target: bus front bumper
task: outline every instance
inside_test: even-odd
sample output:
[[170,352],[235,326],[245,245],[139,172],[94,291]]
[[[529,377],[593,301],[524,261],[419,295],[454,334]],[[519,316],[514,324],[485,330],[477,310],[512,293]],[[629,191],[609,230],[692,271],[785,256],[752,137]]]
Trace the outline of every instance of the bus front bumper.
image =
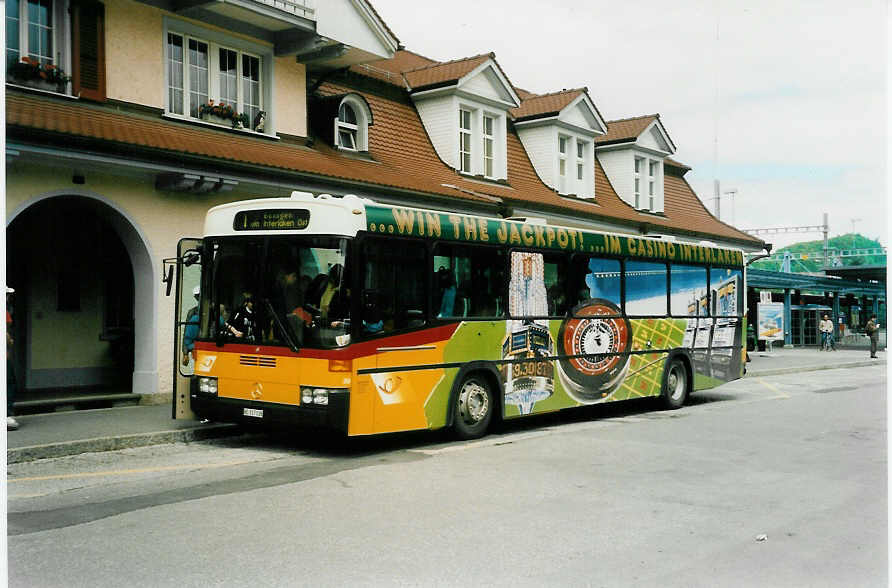
[[213,421],[259,425],[282,425],[293,427],[312,429],[327,429],[347,433],[349,405],[349,397],[347,393],[329,395],[329,405],[307,407],[259,402],[221,397],[196,392],[193,387],[191,398],[191,410],[200,418],[205,418]]

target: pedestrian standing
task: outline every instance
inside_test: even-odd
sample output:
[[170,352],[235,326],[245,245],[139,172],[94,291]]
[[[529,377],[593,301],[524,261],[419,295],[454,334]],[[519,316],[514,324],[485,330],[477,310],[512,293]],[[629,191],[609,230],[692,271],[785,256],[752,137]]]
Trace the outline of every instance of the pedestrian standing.
[[835,344],[833,334],[834,326],[828,315],[824,315],[823,319],[818,326],[821,333],[821,351],[827,351],[831,350],[835,351]]
[[870,319],[866,326],[866,330],[870,340],[870,358],[877,358],[876,351],[877,353],[877,349],[879,334],[879,326],[877,323],[876,315],[871,315]]
[[14,289],[6,286],[6,332],[7,352],[6,367],[7,373],[6,377],[7,399],[7,431],[19,429],[19,423],[14,417],[14,399],[17,386],[15,377],[13,357],[14,357],[14,339],[12,334],[13,328],[13,320],[10,311]]

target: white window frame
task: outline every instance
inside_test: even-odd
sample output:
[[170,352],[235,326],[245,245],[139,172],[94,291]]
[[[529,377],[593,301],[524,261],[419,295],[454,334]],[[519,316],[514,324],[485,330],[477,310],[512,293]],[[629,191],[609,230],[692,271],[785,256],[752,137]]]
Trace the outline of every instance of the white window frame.
[[646,162],[645,158],[634,156],[634,207],[637,209],[641,209],[641,191],[640,187],[641,181],[641,168]]
[[[69,76],[71,72],[71,50],[69,4],[68,0],[50,0],[52,7],[51,11],[53,23],[51,36],[53,44],[52,55],[49,62],[63,70]],[[18,21],[19,36],[18,55],[19,62],[23,56],[31,56],[28,35],[29,22],[28,17],[28,0],[19,0]],[[7,60],[9,39],[7,37],[5,49],[5,58]],[[43,57],[38,57],[42,64],[47,62]],[[4,26],[8,20],[6,16]]]
[[[201,120],[190,115],[189,108],[190,76],[188,55],[189,39],[208,45],[208,99],[220,103],[220,85],[219,50],[225,49],[236,53],[237,104],[232,105],[238,113],[245,112],[247,105],[243,84],[244,80],[243,55],[257,60],[258,68],[259,105],[250,104],[265,113],[264,134],[274,134],[270,121],[271,117],[270,108],[272,92],[272,50],[253,43],[233,39],[228,35],[168,17],[164,17],[163,40],[165,115],[186,120]],[[169,34],[181,37],[183,41],[183,93],[182,114],[174,112],[170,103],[170,60],[168,38]],[[249,126],[246,130],[252,130],[254,121],[249,119]]]
[[[473,146],[474,142],[474,117],[476,110],[464,106],[460,106],[459,111],[458,154],[459,152],[458,170],[463,173],[473,174],[474,166],[474,150]],[[466,148],[465,150],[465,139],[467,139]],[[468,127],[465,127],[466,119]]]
[[559,133],[558,138],[558,176],[565,179],[567,175],[567,169],[569,145],[571,141],[571,137]]
[[[337,114],[334,121],[334,143],[337,148],[346,151],[354,151],[359,152],[368,151],[368,130],[371,120],[371,114],[368,110],[368,105],[355,95],[346,95],[339,104]],[[356,120],[355,124],[342,120],[340,113],[343,106],[349,106],[353,113]],[[344,144],[341,137],[341,132],[346,132],[352,137],[353,146]]]
[[[494,178],[496,174],[496,139],[497,127],[496,129],[497,117],[489,113],[483,113],[482,118],[481,130],[483,146],[482,152],[483,160],[483,176],[489,178]],[[487,134],[487,121],[490,121],[491,125],[490,132]],[[489,155],[487,155],[487,146],[489,149]]]
[[[338,114],[335,124],[335,138],[336,146],[341,149],[351,151],[357,151],[359,122],[359,117],[353,104],[349,101],[342,101],[338,109]],[[341,110],[347,108],[352,112],[357,123],[351,123],[341,118]],[[347,145],[342,139],[342,133],[345,133],[350,139],[350,145]]]

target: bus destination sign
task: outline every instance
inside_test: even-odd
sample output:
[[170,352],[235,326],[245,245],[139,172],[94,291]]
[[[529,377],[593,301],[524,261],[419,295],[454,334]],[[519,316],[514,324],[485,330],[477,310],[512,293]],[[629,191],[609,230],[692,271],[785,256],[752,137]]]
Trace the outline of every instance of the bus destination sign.
[[233,229],[237,231],[248,231],[257,230],[264,231],[287,230],[302,230],[308,227],[311,213],[305,209],[264,209],[260,210],[252,210],[240,211],[234,216]]

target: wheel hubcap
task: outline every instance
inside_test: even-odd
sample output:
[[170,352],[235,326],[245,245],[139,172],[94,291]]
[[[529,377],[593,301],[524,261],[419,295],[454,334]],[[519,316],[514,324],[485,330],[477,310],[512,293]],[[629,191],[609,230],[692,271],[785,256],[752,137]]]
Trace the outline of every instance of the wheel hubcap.
[[680,368],[677,366],[672,368],[672,369],[668,375],[668,386],[671,396],[675,401],[682,397],[685,389],[685,377]]
[[485,388],[473,381],[465,384],[462,389],[459,398],[459,410],[463,421],[469,424],[474,424],[479,422],[485,417],[489,410],[489,398]]

